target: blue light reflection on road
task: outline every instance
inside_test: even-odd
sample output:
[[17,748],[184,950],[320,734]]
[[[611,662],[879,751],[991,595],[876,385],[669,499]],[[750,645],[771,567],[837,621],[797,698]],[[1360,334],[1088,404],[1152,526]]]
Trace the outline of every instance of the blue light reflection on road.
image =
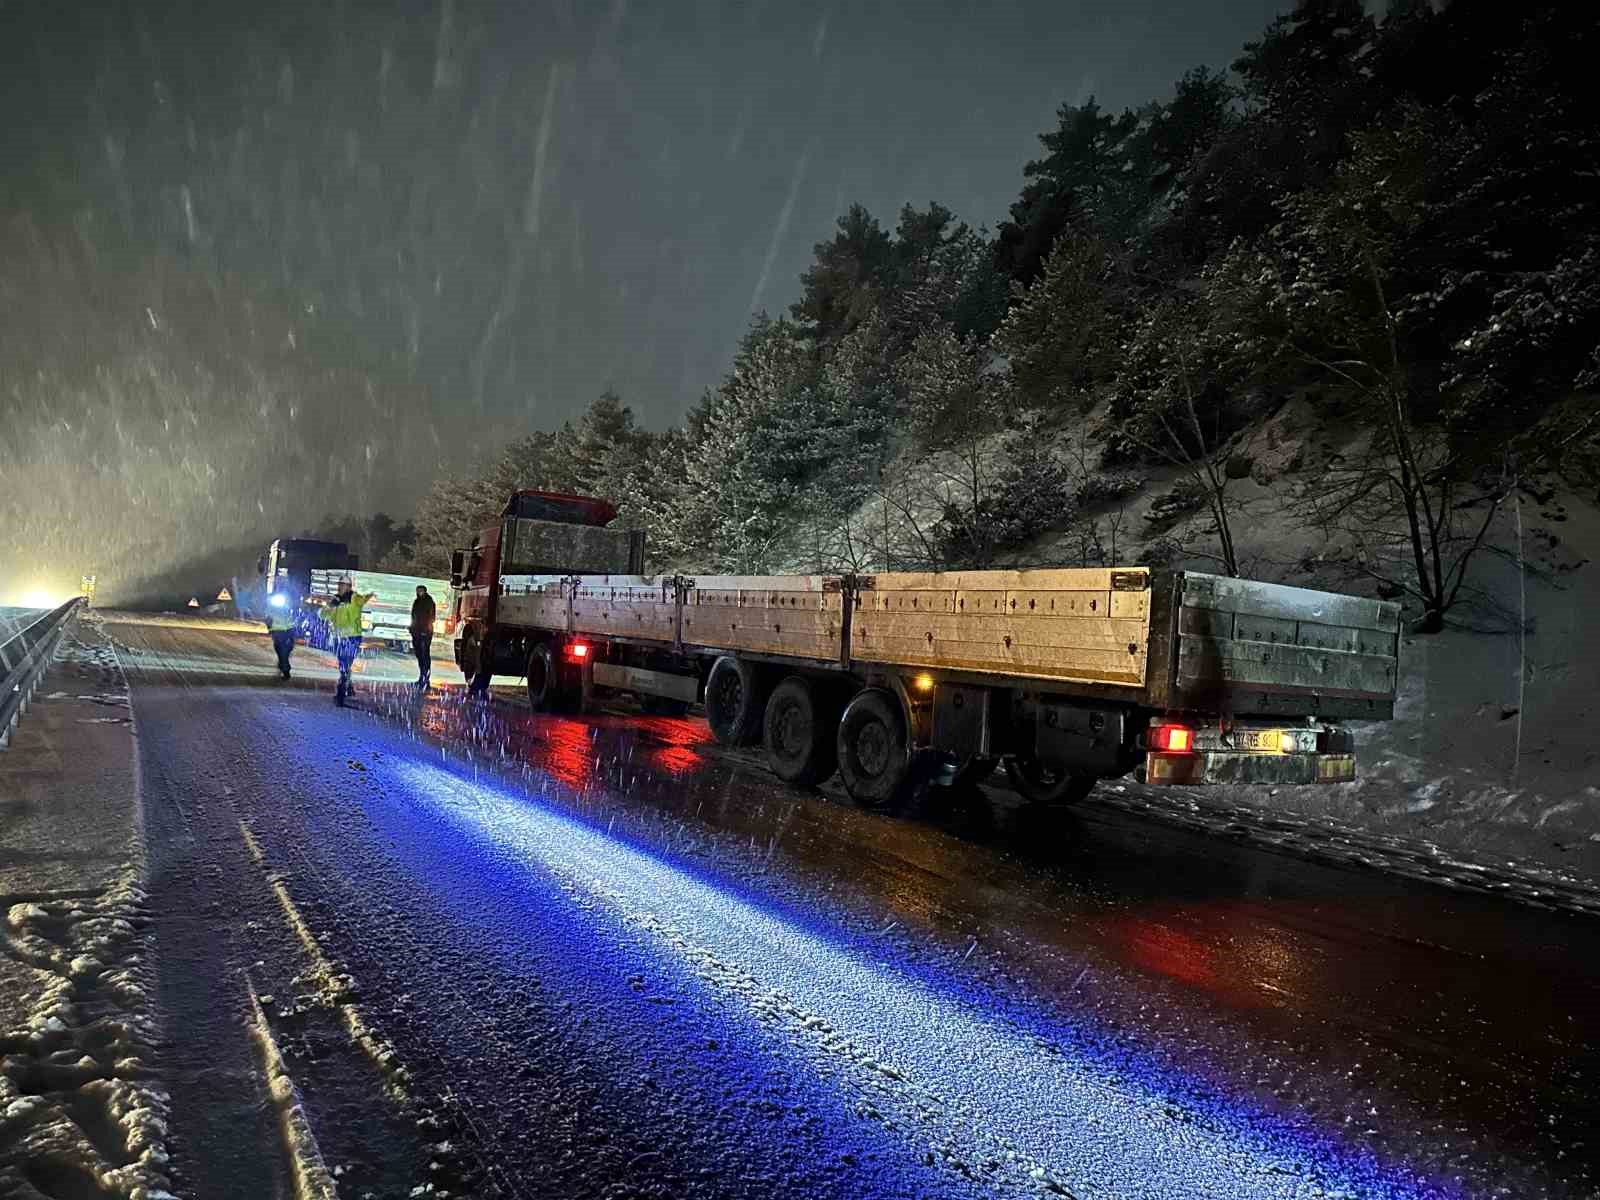
[[1155,1068],[1133,1073],[1080,1055],[1042,1053],[1042,1040],[1084,1045],[1074,1034],[999,1020],[961,996],[855,952],[732,892],[492,782],[466,780],[439,766],[391,763],[406,789],[507,869],[522,867],[552,876],[619,924],[646,934],[662,958],[718,1000],[777,1027],[822,1076],[849,1090],[884,1124],[938,1149],[949,1161],[987,1167],[996,1182],[1009,1177],[1024,1187],[1067,1188],[1074,1194],[1263,1197],[1339,1195],[1395,1198],[1453,1195],[1454,1188],[1384,1164],[1360,1146],[1343,1144],[1337,1133],[1306,1130],[1222,1097],[1174,1106],[1174,1089]]

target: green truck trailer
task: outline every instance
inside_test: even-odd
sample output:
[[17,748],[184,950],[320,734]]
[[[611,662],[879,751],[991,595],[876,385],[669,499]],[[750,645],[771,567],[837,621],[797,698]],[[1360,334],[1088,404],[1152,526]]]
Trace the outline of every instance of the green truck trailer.
[[411,643],[410,631],[411,611],[418,586],[425,587],[434,600],[437,614],[434,624],[434,635],[442,639],[446,630],[446,616],[451,594],[449,580],[368,571],[319,569],[311,571],[311,584],[308,602],[315,607],[325,607],[335,597],[341,580],[349,578],[355,591],[373,596],[363,610],[363,638],[408,650]]

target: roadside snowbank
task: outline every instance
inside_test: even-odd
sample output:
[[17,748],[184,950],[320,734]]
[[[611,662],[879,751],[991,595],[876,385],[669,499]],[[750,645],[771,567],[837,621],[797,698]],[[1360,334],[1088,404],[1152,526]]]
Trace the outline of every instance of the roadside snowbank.
[[1569,495],[1539,506],[1526,501],[1498,518],[1489,550],[1473,570],[1474,594],[1442,634],[1404,636],[1401,651],[1401,681],[1395,721],[1356,725],[1359,778],[1352,784],[1321,788],[1228,788],[1229,799],[1258,811],[1325,818],[1387,837],[1402,837],[1499,868],[1515,864],[1539,874],[1600,884],[1600,708],[1600,588],[1593,574],[1600,552],[1600,508]]
[[167,1196],[167,1096],[154,1080],[152,1049],[157,1044],[149,938],[144,931],[144,857],[131,717],[103,718],[106,709],[127,711],[127,688],[109,645],[92,622],[81,622],[70,632],[41,692],[0,763],[0,929],[7,953],[0,957],[0,1194],[33,1200],[89,1195],[154,1200]]

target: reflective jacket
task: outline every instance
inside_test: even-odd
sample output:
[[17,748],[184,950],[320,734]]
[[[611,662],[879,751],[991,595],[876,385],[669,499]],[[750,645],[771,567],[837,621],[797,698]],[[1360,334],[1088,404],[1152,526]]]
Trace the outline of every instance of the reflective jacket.
[[353,593],[348,599],[334,604],[325,610],[325,617],[334,636],[342,638],[360,637],[362,633],[361,616],[365,604],[372,598],[371,594]]
[[295,616],[291,608],[286,605],[282,607],[269,607],[266,622],[270,631],[277,632],[294,630],[295,624]]

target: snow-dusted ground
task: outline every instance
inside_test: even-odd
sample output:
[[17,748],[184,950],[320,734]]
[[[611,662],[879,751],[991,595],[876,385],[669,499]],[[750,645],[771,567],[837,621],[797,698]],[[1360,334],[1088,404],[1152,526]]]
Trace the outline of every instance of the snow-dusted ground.
[[[93,619],[119,626],[139,626],[216,635],[243,633],[264,649],[265,659],[260,654],[242,657],[199,654],[186,662],[181,654],[170,654],[167,659],[174,670],[196,669],[211,675],[234,675],[242,679],[274,681],[276,677],[269,637],[263,624],[234,617],[99,610]],[[354,667],[357,681],[409,682],[416,678],[416,661],[410,654],[368,641]],[[291,657],[291,670],[298,677],[322,681],[338,678],[337,663],[331,653],[298,643]],[[433,648],[433,681],[438,687],[465,683],[453,661],[451,641],[436,637]]]
[[[299,653],[294,684],[273,680],[267,639],[194,622],[111,626],[135,685],[151,864],[150,897],[127,896],[133,938],[146,914],[159,934],[158,995],[183,1032],[162,1050],[172,1081],[173,1170],[195,1195],[270,1195],[274,1186],[402,1196],[426,1179],[457,1195],[796,1196],[1360,1196],[1580,1196],[1595,1177],[1578,1099],[1589,1090],[1592,977],[1573,956],[1590,943],[1579,920],[1230,845],[1239,807],[1201,814],[1202,839],[1171,829],[1195,813],[1171,790],[1163,825],[1089,805],[1052,826],[965,834],[934,814],[875,814],[777,785],[764,769],[708,751],[701,722],[601,716],[581,722],[462,702],[458,689],[422,701],[405,688],[407,660],[372,658],[362,709],[333,708],[326,663]],[[126,958],[111,917],[62,894],[14,914],[37,950],[74,920],[82,932],[61,949],[63,971]],[[45,689],[82,740],[129,732],[118,686],[94,677]],[[41,1131],[30,1162],[89,1164],[132,1139],[53,1152]],[[46,1058],[96,1052],[69,1040],[83,1012],[67,1008],[42,1042]],[[52,1166],[42,1196],[94,1195],[72,1167]],[[201,1161],[208,1129],[230,1138],[228,1161]],[[1011,797],[972,818],[1028,821]],[[293,1172],[274,1166],[280,1138],[303,1147]],[[1285,837],[1284,822],[1261,819],[1252,841]],[[64,778],[68,763],[38,759],[38,778]],[[1107,795],[1138,810],[1150,788]],[[83,859],[60,863],[63,880],[95,868]],[[98,1129],[81,1097],[68,1114]]]
[[166,1094],[153,1077],[151,1055],[157,1040],[151,993],[150,941],[144,932],[145,860],[127,687],[107,641],[92,624],[80,623],[70,633],[8,750],[0,754],[0,995],[0,1195],[26,1200],[76,1200],[85,1196],[156,1200],[166,1195]]

